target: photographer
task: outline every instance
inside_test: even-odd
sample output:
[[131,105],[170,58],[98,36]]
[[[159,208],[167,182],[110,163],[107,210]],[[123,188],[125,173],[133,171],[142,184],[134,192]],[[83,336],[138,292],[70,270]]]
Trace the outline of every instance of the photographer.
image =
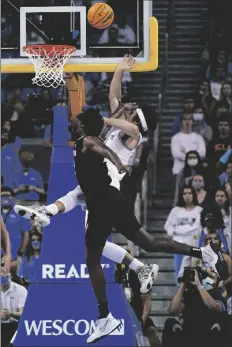
[[162,345],[160,340],[155,326],[152,319],[149,316],[150,311],[152,302],[152,288],[148,293],[144,294],[141,293],[140,290],[141,285],[136,272],[130,270],[129,268],[122,264],[117,264],[116,270],[115,274],[116,282],[123,285],[126,297],[137,317],[137,318],[141,323],[143,335],[148,338],[151,347],[161,347]]
[[163,347],[189,346],[196,347],[219,346],[226,347],[226,340],[228,342],[226,324],[226,300],[218,286],[219,278],[215,272],[210,271],[210,277],[207,273],[195,268],[185,268],[184,274],[178,291],[172,300],[169,309],[169,313],[177,315],[182,313],[183,317],[183,324],[180,324],[176,319],[168,319],[165,323],[163,338]]

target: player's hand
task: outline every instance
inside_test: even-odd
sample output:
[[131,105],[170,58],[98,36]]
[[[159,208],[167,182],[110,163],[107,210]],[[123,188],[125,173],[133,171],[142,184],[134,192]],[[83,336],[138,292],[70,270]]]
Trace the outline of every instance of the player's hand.
[[135,58],[134,60],[133,56],[129,55],[125,55],[121,63],[118,64],[117,69],[121,70],[122,71],[129,71],[133,68],[135,63]]
[[8,310],[3,308],[1,312],[1,319],[4,320],[8,320],[10,317],[10,311],[8,311]]
[[130,166],[126,165],[123,166],[119,169],[118,170],[119,174],[126,173],[130,176],[132,172],[132,168]]

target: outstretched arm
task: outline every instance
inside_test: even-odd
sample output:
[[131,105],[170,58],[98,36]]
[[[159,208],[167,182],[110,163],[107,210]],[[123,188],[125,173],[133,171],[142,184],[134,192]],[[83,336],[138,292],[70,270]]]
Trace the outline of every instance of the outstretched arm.
[[92,151],[111,161],[117,168],[119,172],[119,173],[128,172],[130,172],[129,171],[128,167],[123,165],[117,154],[112,151],[111,149],[104,145],[104,144],[99,138],[91,136],[89,136],[84,138],[84,150],[87,151]]
[[115,71],[110,87],[109,97],[110,103],[111,112],[113,113],[117,108],[119,105],[120,100],[121,102],[121,86],[123,74],[124,71],[128,71],[131,70],[134,64],[134,59],[131,55],[126,55],[121,63],[119,63]]

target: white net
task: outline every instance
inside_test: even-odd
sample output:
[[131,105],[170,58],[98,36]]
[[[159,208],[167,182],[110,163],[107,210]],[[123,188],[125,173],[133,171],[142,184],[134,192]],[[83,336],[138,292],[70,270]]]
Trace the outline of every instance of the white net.
[[57,87],[65,84],[63,77],[63,68],[66,62],[75,51],[75,47],[71,46],[63,46],[59,45],[55,46],[51,45],[37,45],[35,46],[27,46],[23,48],[25,52],[34,65],[35,71],[35,76],[32,80],[33,84],[37,84],[38,86],[49,87],[57,88]]

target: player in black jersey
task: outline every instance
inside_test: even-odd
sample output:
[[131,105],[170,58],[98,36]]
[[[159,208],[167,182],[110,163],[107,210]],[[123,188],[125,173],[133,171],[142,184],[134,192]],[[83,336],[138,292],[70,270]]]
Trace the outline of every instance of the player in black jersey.
[[81,188],[86,198],[86,203],[89,213],[86,234],[86,247],[87,251],[86,260],[90,278],[97,299],[99,310],[99,320],[95,332],[88,338],[87,342],[91,343],[109,334],[117,328],[120,324],[109,312],[105,286],[105,280],[100,261],[103,249],[107,238],[111,233],[113,226],[120,233],[140,247],[149,252],[162,252],[182,254],[200,258],[211,267],[215,269],[215,265],[218,259],[217,255],[210,246],[199,248],[194,248],[174,241],[166,238],[153,239],[139,224],[131,209],[127,204],[120,191],[110,185],[111,181],[104,159],[105,158],[109,159],[117,168],[119,173],[126,172],[130,173],[130,168],[122,164],[118,156],[113,151],[106,147],[99,136],[102,130],[104,123],[103,119],[97,110],[90,109],[79,115],[79,118],[83,136],[76,141],[74,148],[75,169],[77,178]]

